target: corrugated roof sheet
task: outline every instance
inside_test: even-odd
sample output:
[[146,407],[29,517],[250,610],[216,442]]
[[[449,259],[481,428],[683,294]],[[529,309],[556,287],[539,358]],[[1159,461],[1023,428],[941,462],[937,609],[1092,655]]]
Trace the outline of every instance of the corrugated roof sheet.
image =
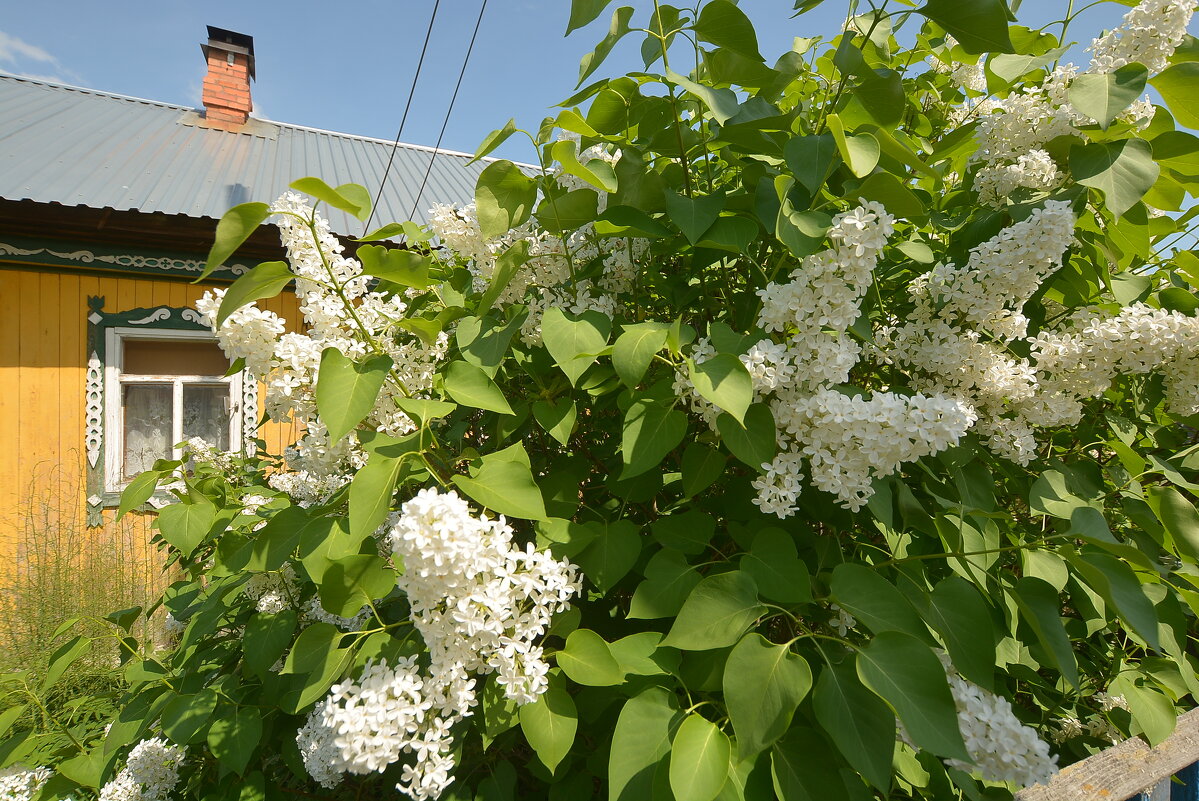
[[[203,217],[218,219],[230,206],[249,201],[270,202],[284,192],[291,180],[314,175],[334,186],[350,182],[365,185],[373,195],[379,187],[393,142],[250,118],[242,131],[230,132],[206,127],[202,116],[192,108],[67,86],[0,73],[0,198]],[[435,202],[469,203],[483,162],[468,165],[469,154],[428,148],[400,143],[371,227],[407,219],[431,159],[433,166],[415,213],[421,222]],[[325,209],[334,232],[355,237],[363,233],[362,223],[334,209]]]

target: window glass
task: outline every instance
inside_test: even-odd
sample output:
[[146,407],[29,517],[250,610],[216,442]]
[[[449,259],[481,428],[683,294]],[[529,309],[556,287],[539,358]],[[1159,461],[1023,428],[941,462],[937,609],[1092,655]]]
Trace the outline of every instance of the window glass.
[[215,342],[176,340],[148,340],[126,339],[124,343],[124,358],[123,371],[128,374],[151,375],[188,375],[223,376],[229,368],[229,361]]
[[183,385],[183,415],[182,426],[184,439],[198,437],[221,450],[229,450],[230,408],[229,386],[225,384],[202,384],[188,383]]
[[173,388],[171,384],[141,383],[126,385],[123,389],[124,410],[123,453],[123,473],[126,480],[130,479],[152,467],[155,460],[170,458],[172,454],[172,404]]

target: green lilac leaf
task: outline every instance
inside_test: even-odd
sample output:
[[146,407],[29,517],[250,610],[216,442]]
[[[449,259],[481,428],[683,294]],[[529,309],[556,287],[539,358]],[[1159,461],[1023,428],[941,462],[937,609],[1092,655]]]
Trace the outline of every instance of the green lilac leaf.
[[205,268],[193,283],[204,280],[228,260],[247,239],[251,236],[270,214],[268,205],[259,201],[235,206],[223,214],[217,225],[213,244],[208,254]]
[[662,644],[684,650],[707,650],[727,647],[736,643],[741,636],[767,609],[758,602],[756,585],[750,575],[738,570],[705,578],[691,591]]
[[327,429],[331,444],[338,442],[361,423],[374,406],[380,391],[393,365],[391,358],[383,354],[368,356],[360,363],[351,360],[335,348],[330,347],[323,350],[315,394],[318,412]]
[[216,315],[215,325],[218,329],[232,313],[244,306],[257,300],[275,297],[294,279],[287,262],[272,261],[262,263],[238,278],[226,291]]
[[786,645],[775,645],[757,633],[749,633],[731,651],[725,666],[723,687],[725,702],[737,740],[740,757],[744,758],[765,750],[786,733],[797,708],[812,686],[812,674],[807,662]]
[[890,704],[896,711],[908,734],[916,744],[940,756],[966,761],[970,758],[959,730],[955,703],[941,662],[929,647],[912,637],[896,631],[883,631],[857,652],[857,669],[862,682]]
[[687,799],[691,801],[714,801],[728,777],[731,746],[728,739],[715,724],[697,714],[691,714],[684,719],[673,739],[671,746],[669,773],[670,783],[676,799]]

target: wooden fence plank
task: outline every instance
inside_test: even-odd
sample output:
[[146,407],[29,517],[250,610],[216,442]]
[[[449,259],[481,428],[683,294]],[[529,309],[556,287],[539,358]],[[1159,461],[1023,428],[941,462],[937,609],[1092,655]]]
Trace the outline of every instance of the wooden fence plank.
[[1199,760],[1199,708],[1179,716],[1175,731],[1167,740],[1152,748],[1139,738],[1131,738],[1087,759],[1066,767],[1054,777],[1048,786],[1040,785],[1025,789],[1016,795],[1016,801],[1123,801],[1155,785],[1161,780],[1175,774]]

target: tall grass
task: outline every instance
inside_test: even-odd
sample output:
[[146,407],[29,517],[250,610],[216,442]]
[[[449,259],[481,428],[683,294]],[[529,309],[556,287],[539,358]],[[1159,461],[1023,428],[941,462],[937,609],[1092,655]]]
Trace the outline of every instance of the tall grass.
[[[165,583],[157,551],[149,542],[148,520],[131,515],[117,522],[107,513],[103,527],[86,526],[85,477],[60,466],[41,466],[31,480],[24,505],[0,518],[0,531],[9,531],[9,541],[0,547],[0,671],[25,668],[37,672],[44,668],[54,648],[75,634],[103,635],[113,633],[113,627],[103,622],[103,617],[114,610],[146,605],[160,592]],[[117,649],[115,638],[109,636],[92,647],[95,668],[116,663]],[[70,633],[54,636],[65,621],[79,617],[80,624]],[[143,620],[141,631],[132,632],[140,639],[151,634]],[[67,464],[78,463],[68,457]]]

